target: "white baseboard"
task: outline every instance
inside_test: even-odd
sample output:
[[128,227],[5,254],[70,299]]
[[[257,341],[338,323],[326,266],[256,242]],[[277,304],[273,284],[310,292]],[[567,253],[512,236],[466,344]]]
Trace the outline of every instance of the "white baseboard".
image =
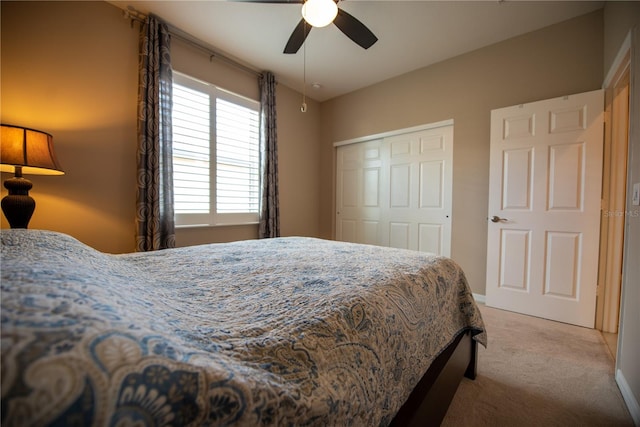
[[621,370],[618,369],[616,372],[616,381],[620,390],[624,400],[636,426],[640,426],[640,405],[636,399],[623,374]]
[[484,304],[486,302],[486,298],[485,295],[484,295],[473,293],[473,296],[476,302]]

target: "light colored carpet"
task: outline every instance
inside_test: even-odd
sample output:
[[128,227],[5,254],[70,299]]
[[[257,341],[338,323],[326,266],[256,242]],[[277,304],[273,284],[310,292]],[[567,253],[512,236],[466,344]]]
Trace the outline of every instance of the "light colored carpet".
[[495,309],[481,305],[480,308],[487,328],[488,348],[479,346],[478,373],[476,380],[463,379],[441,426],[467,427],[472,426],[563,426],[633,426],[633,422],[614,379],[614,362],[599,331],[583,328]]

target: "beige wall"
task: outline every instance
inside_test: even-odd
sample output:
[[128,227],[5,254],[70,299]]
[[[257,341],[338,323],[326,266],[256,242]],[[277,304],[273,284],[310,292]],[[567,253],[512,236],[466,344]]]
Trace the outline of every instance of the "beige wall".
[[[28,176],[34,185],[31,193],[38,204],[29,228],[44,228],[68,233],[95,247],[111,252],[131,251],[134,247],[135,182],[137,69],[137,30],[131,28],[116,8],[105,3],[91,2],[57,3],[3,2],[1,6],[1,36],[2,40],[1,63],[1,122],[35,128],[52,134],[58,158],[66,172],[64,176]],[[2,227],[8,226],[3,215]]]
[[602,10],[472,52],[326,102],[321,105],[322,141],[321,166],[321,232],[323,237],[332,237],[334,232],[334,214],[335,151],[333,142],[454,118],[454,142],[452,256],[464,268],[474,293],[485,294],[487,213],[488,201],[490,110],[496,108],[596,89],[602,84],[603,38],[603,23]]
[[320,165],[318,161],[320,150],[319,136],[320,122],[320,108],[318,103],[307,98],[307,113],[301,113],[302,95],[279,83],[277,94],[278,132],[280,201],[281,207],[281,226],[283,235],[293,235],[319,237],[319,219],[320,211],[318,191],[320,184]]
[[[116,253],[133,251],[135,246],[135,202],[138,39],[139,27],[124,19],[121,10],[105,2],[13,2],[1,1],[1,122],[45,130],[53,135],[57,155],[67,174],[55,177],[29,176],[34,185],[31,194],[38,204],[29,227],[65,232],[100,250]],[[318,166],[317,161],[319,107],[311,101],[309,111],[303,116],[299,110],[300,95],[280,84],[277,96],[280,154],[282,235],[318,235]],[[178,68],[243,95],[258,99],[256,77],[209,60],[209,56],[174,40],[174,58]],[[177,230],[177,241],[180,245],[256,238],[257,226],[188,229]],[[2,228],[9,227],[3,215]],[[2,174],[3,180],[11,175]]]
[[634,1],[610,1],[605,4],[604,13],[604,73],[608,72],[625,38],[633,26],[637,26],[640,22],[640,2]]

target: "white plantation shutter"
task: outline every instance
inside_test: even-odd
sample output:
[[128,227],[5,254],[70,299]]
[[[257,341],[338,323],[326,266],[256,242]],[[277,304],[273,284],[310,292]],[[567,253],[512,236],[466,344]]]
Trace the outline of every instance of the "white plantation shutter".
[[173,133],[174,202],[174,209],[177,214],[203,213],[210,213],[210,118],[209,95],[175,83],[173,87],[173,113],[172,117]]
[[258,221],[259,197],[259,103],[222,90],[174,71],[173,97],[173,138],[174,192],[176,225],[213,225],[253,223]]
[[259,111],[219,98],[216,102],[216,128],[217,132],[216,153],[216,209],[218,213],[225,213],[258,212],[259,192]]

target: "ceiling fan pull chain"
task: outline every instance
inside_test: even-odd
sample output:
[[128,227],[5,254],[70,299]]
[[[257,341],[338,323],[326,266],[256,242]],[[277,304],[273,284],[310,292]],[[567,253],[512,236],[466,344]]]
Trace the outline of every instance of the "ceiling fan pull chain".
[[[300,109],[302,113],[306,113],[307,109],[306,98],[306,44],[304,44],[303,47],[303,86],[302,95],[303,95],[301,108]],[[305,24],[305,33],[306,33],[306,22]],[[306,34],[305,34],[305,38],[306,38]]]

